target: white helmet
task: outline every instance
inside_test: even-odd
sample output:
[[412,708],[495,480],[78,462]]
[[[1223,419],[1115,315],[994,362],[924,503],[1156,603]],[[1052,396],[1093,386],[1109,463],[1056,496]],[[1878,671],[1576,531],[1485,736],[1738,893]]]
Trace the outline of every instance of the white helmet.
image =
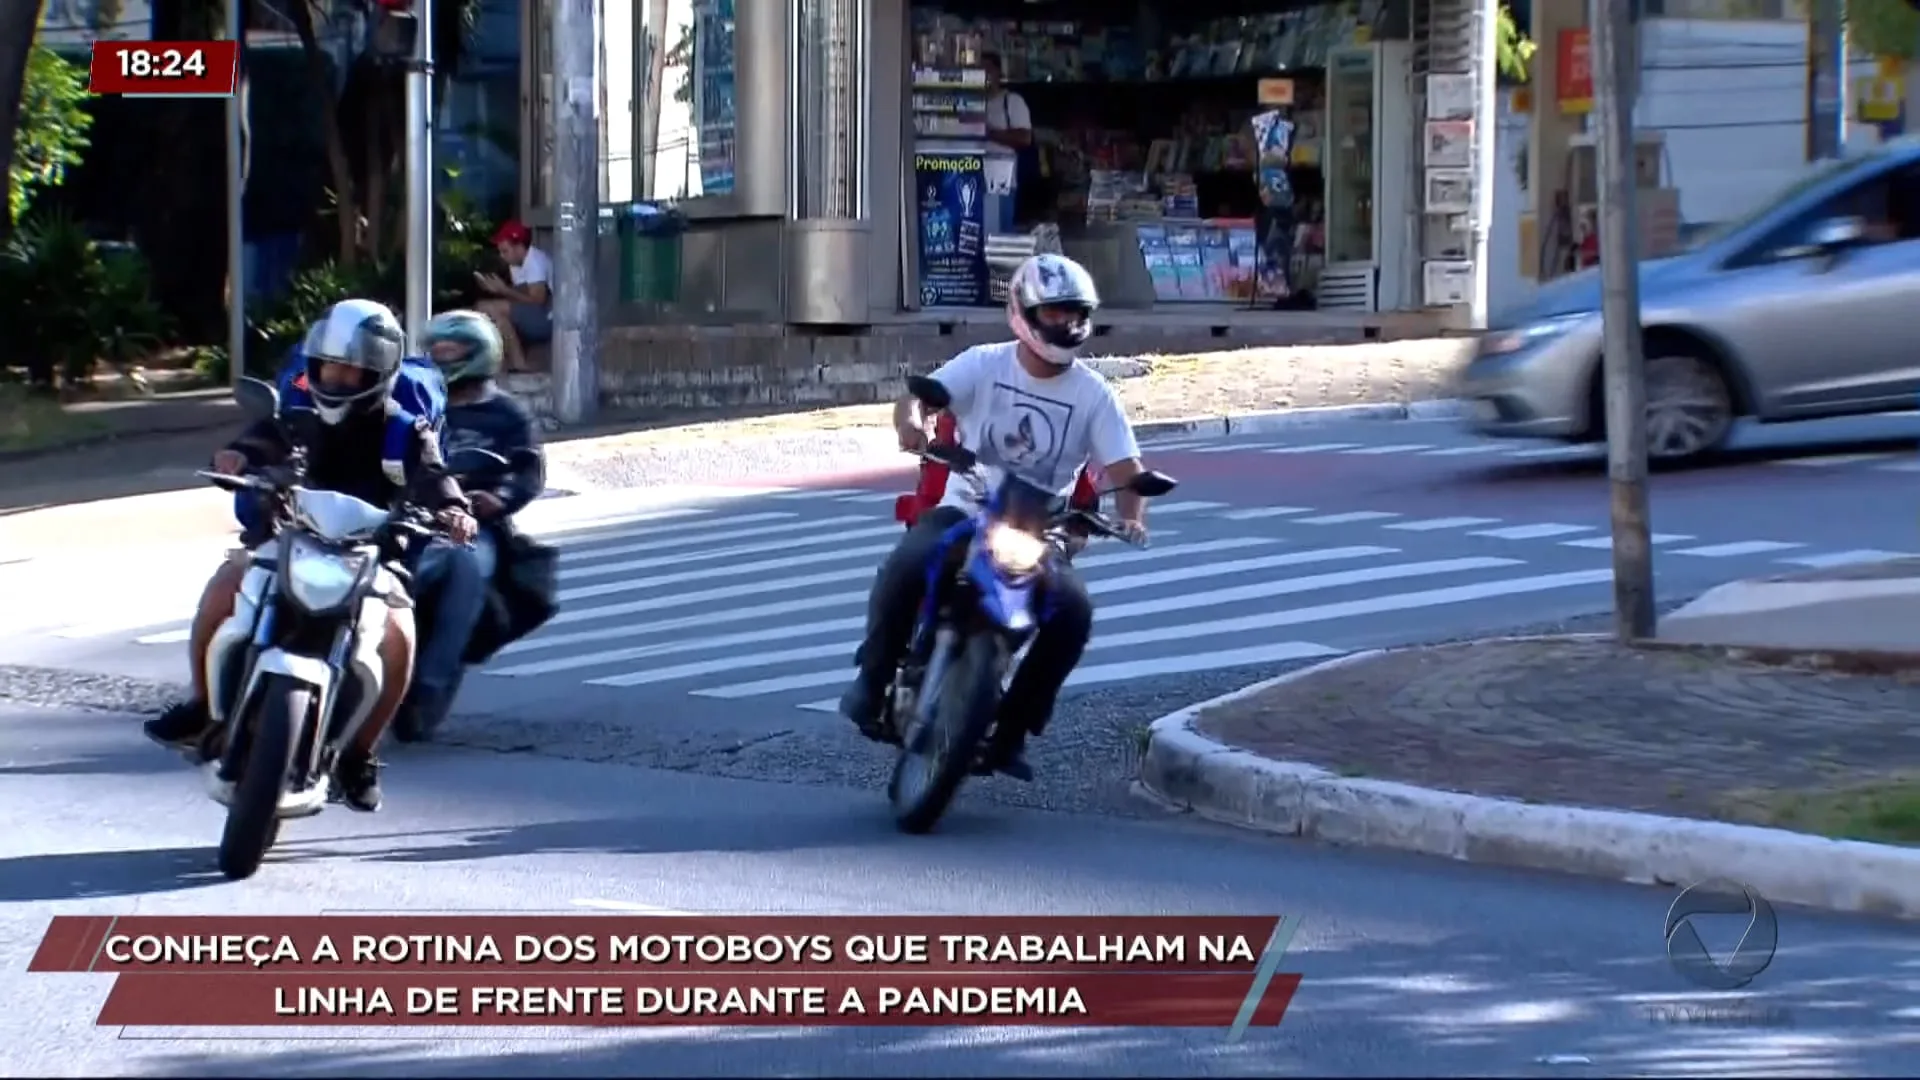
[[1061,366],[1071,365],[1079,349],[1092,335],[1091,317],[1100,305],[1097,289],[1090,275],[1080,264],[1062,254],[1038,254],[1026,260],[1014,272],[1008,284],[1008,320],[1017,339],[1046,361]]
[[[367,299],[350,299],[337,302],[323,319],[311,328],[303,346],[310,394],[320,419],[327,424],[338,424],[351,412],[383,406],[406,349],[404,332],[394,312],[383,304]],[[337,390],[323,383],[320,368],[326,364],[344,364],[362,371],[357,386]]]

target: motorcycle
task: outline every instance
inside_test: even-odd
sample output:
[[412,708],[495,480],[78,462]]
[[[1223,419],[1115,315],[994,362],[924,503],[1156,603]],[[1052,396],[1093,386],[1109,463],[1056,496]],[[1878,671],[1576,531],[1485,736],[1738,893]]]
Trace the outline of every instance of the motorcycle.
[[[991,746],[1001,699],[1017,660],[1039,625],[1034,605],[1039,577],[1049,558],[1070,558],[1075,530],[1096,536],[1125,538],[1117,524],[1095,510],[1076,508],[1056,494],[1009,473],[990,491],[974,454],[956,445],[933,445],[921,456],[952,470],[972,484],[980,510],[947,534],[930,565],[930,584],[906,655],[884,697],[883,719],[901,744],[887,791],[897,826],[907,833],[926,833],[938,822],[966,776],[988,773],[984,752]],[[1162,473],[1143,470],[1126,487],[1135,494],[1153,499],[1171,493],[1177,482]],[[944,410],[951,398],[938,381],[911,376],[907,389],[926,407]]]
[[[209,710],[215,724],[196,752],[210,797],[228,808],[217,861],[223,875],[238,881],[256,873],[286,820],[318,815],[333,796],[332,771],[342,749],[349,746],[381,697],[385,674],[380,652],[390,604],[407,605],[410,576],[403,564],[413,545],[427,541],[436,531],[430,514],[403,499],[387,511],[346,494],[303,487],[306,434],[315,420],[310,409],[282,409],[272,384],[244,378],[235,390],[241,407],[248,415],[273,418],[293,451],[287,464],[237,476],[201,471],[197,475],[228,491],[253,493],[264,499],[274,524],[274,538],[253,551],[231,615],[214,632],[207,655]],[[483,451],[462,451],[446,463],[451,472],[486,467]]]

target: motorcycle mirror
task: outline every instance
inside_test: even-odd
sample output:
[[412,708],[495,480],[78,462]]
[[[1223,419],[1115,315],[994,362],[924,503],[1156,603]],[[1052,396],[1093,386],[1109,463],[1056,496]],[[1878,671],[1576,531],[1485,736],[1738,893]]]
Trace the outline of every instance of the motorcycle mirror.
[[254,419],[263,419],[277,415],[279,408],[279,396],[273,384],[249,377],[242,377],[234,387],[234,399],[243,412]]
[[951,394],[940,382],[925,376],[908,376],[906,380],[907,391],[924,405],[932,409],[941,410],[948,408],[951,403]]
[[1164,496],[1177,488],[1177,482],[1165,474],[1150,469],[1136,475],[1127,485],[1129,490],[1142,497],[1153,498]]
[[457,474],[474,474],[504,467],[508,464],[507,459],[493,452],[475,447],[467,447],[455,451],[447,458],[446,467],[449,472]]

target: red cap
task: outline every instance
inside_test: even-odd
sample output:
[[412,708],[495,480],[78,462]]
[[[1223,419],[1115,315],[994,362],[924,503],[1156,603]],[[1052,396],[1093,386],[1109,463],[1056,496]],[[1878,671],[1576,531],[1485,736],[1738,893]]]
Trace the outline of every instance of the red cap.
[[511,220],[500,226],[493,236],[492,241],[496,245],[510,242],[524,246],[530,244],[532,237],[531,230],[524,224],[517,220]]

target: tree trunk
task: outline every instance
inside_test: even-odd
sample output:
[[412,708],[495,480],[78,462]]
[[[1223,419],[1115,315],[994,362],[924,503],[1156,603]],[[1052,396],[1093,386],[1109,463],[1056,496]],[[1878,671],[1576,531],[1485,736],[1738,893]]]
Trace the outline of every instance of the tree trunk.
[[11,235],[11,214],[5,209],[11,205],[11,165],[28,61],[34,45],[40,14],[41,0],[0,0],[0,241]]
[[301,44],[310,86],[318,99],[327,158],[335,189],[340,264],[344,266],[356,265],[359,245],[359,210],[355,199],[352,172],[341,130],[338,104],[329,75],[327,58],[320,50],[309,5],[302,1],[288,5]]
[[643,198],[663,198],[655,179],[655,165],[660,129],[662,102],[666,96],[664,84],[667,51],[670,46],[668,32],[669,0],[650,0],[647,27],[647,39],[650,49],[646,87],[644,145],[636,148],[636,153],[643,155],[641,177],[646,186]]

